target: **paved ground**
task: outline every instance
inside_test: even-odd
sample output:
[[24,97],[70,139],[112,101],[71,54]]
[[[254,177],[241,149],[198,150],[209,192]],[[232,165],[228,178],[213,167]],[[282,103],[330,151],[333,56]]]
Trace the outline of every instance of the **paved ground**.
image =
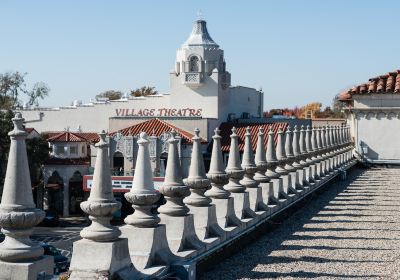
[[280,226],[237,254],[219,264],[212,270],[203,275],[203,279],[361,279],[400,279],[400,169],[383,169],[357,169],[352,172],[348,181],[335,184],[314,199],[283,222]]
[[87,221],[82,217],[73,217],[71,218],[62,219],[59,227],[35,227],[31,239],[42,242],[50,244],[61,250],[62,254],[67,257],[71,257],[72,247],[73,242],[77,240],[81,239],[80,234],[79,234],[83,227],[87,225]]

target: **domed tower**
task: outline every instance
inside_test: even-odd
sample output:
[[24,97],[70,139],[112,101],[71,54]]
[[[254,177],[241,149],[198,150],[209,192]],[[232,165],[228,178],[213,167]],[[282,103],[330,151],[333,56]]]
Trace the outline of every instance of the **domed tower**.
[[218,107],[225,97],[223,93],[229,90],[231,78],[230,73],[226,71],[226,64],[224,58],[224,52],[219,46],[211,37],[207,29],[206,20],[199,19],[194,22],[192,31],[189,37],[181,46],[177,51],[175,68],[171,75],[171,102],[180,104],[183,101],[197,105],[203,109],[202,118],[219,118]]

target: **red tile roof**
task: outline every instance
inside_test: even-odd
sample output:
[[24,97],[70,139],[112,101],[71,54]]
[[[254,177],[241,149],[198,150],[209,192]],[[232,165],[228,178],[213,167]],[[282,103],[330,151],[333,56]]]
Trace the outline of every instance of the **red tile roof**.
[[221,141],[221,147],[223,152],[229,152],[230,148],[230,136],[232,132],[231,129],[236,126],[236,132],[239,138],[239,148],[241,152],[244,151],[244,143],[245,139],[246,127],[250,127],[252,147],[254,152],[256,149],[259,128],[262,127],[264,130],[265,136],[264,145],[266,146],[268,142],[268,133],[271,127],[275,135],[275,145],[278,137],[277,132],[280,126],[285,133],[288,125],[289,124],[284,122],[268,124],[250,123],[230,123],[226,122],[221,124],[219,128],[221,130],[220,134],[222,138]]
[[338,99],[342,101],[346,101],[351,100],[353,95],[362,94],[367,94],[376,93],[380,94],[389,93],[400,93],[400,70],[395,70],[397,71],[390,72],[384,75],[378,76],[379,77],[370,78],[368,83],[361,84],[339,94]]
[[74,132],[64,131],[62,132],[51,132],[47,133],[48,136],[47,141],[52,142],[97,142],[99,137],[97,133],[87,132],[84,133],[80,132]]
[[[125,128],[121,130],[110,133],[110,137],[114,135],[118,132],[125,136],[133,136],[138,135],[142,132],[146,133],[153,136],[160,137],[163,133],[168,132],[175,130],[180,137],[187,143],[192,143],[191,139],[194,135],[167,122],[156,118],[153,119],[147,120],[138,124]],[[204,140],[201,142],[205,143],[208,142]]]
[[29,134],[34,131],[36,130],[33,128],[25,128],[26,132]]

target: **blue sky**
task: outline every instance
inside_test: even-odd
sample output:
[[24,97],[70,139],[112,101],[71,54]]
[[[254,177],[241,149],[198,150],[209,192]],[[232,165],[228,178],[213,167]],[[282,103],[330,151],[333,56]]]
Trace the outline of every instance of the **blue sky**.
[[51,89],[50,96],[40,103],[47,106],[67,105],[76,99],[86,102],[101,91],[113,89],[125,92],[144,85],[155,86],[161,93],[169,90],[169,71],[174,67],[175,51],[187,39],[198,11],[202,11],[212,37],[224,50],[228,69],[232,75],[232,84],[261,88],[265,93],[265,109],[301,105],[315,101],[328,105],[336,94],[355,84],[367,81],[371,77],[399,69],[400,37],[398,33],[400,1],[353,0],[249,1],[82,1],[75,0],[64,1],[24,1],[0,0],[0,72],[19,71],[28,73],[28,84],[43,80]]

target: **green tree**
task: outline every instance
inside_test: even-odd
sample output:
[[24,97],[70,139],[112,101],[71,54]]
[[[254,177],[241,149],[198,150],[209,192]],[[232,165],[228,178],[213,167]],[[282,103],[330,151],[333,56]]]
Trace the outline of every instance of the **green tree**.
[[140,88],[138,88],[136,89],[131,91],[131,95],[135,97],[146,96],[150,95],[154,95],[158,94],[158,91],[154,88],[156,87],[144,86]]
[[32,89],[28,89],[25,82],[26,73],[22,74],[18,72],[7,72],[3,74],[0,74],[0,109],[6,110],[15,109],[16,107],[21,106],[21,95],[25,95],[28,99],[28,105],[38,105],[38,101],[43,98],[47,96],[50,90],[46,84],[42,82],[35,83]]
[[103,98],[108,98],[110,100],[114,100],[121,99],[121,98],[123,94],[121,91],[109,90],[108,90],[96,95],[96,99]]

